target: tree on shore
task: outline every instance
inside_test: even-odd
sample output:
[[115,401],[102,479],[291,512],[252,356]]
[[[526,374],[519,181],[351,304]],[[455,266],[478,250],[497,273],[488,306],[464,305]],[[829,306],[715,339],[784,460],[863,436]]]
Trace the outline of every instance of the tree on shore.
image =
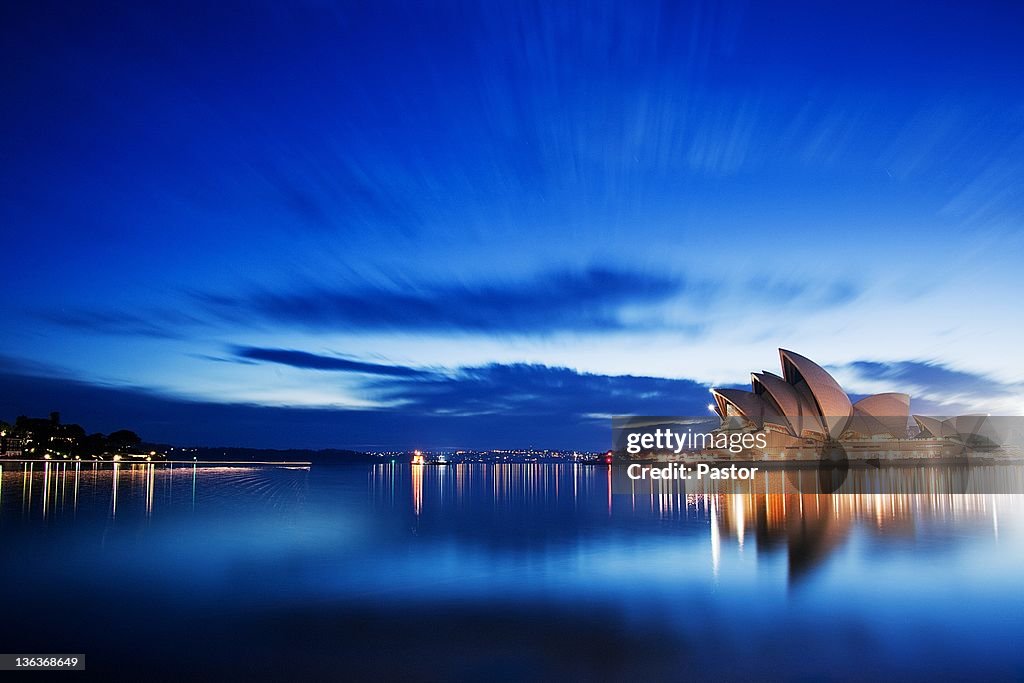
[[141,444],[141,439],[135,432],[128,430],[119,430],[110,434],[107,438],[107,443],[110,450],[118,452],[125,452],[137,447]]

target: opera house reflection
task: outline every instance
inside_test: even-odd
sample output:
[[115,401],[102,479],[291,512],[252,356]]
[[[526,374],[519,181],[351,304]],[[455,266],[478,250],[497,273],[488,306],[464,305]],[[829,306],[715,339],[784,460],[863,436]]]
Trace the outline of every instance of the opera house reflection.
[[[706,532],[713,572],[717,572],[722,546],[731,543],[761,555],[786,554],[790,582],[797,582],[844,545],[855,528],[881,538],[893,538],[912,543],[919,531],[931,522],[969,524],[976,528],[987,527],[998,536],[1000,508],[1024,502],[1022,494],[964,492],[962,478],[942,468],[893,468],[890,472],[863,471],[854,474],[854,489],[872,491],[871,477],[889,477],[888,487],[902,476],[918,478],[905,486],[909,493],[877,492],[848,493],[807,493],[816,472],[776,470],[763,473],[759,483],[742,492],[687,491],[668,482],[644,482],[646,486],[625,494],[613,488],[611,468],[576,465],[503,464],[499,465],[460,465],[445,467],[380,465],[373,468],[369,480],[375,501],[394,507],[407,497],[417,520],[424,515],[480,514],[482,499],[490,512],[524,513],[539,506],[552,512],[568,508],[593,515],[598,512],[610,519],[641,521],[653,518]],[[1024,468],[1006,465],[975,476],[976,489],[991,490],[989,481],[1024,477]],[[931,493],[916,492],[930,487]]]
[[707,504],[711,509],[712,539],[732,538],[741,545],[753,538],[758,553],[771,553],[783,548],[787,552],[790,581],[800,580],[846,541],[855,526],[879,536],[897,536],[912,541],[920,525],[932,519],[991,522],[993,534],[998,534],[998,494],[958,494],[941,496],[921,494],[722,494],[705,497],[707,501],[694,501],[694,504]]

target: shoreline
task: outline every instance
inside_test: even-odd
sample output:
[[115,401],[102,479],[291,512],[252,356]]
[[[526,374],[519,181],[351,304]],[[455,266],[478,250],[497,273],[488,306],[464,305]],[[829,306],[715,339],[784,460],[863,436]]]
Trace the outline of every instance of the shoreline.
[[2,458],[0,462],[0,466],[6,463],[45,464],[94,464],[117,465],[154,465],[158,464],[179,465],[257,465],[280,466],[310,466],[314,463],[307,461],[248,461],[188,460],[105,460],[91,459],[87,460],[63,459],[46,459]]

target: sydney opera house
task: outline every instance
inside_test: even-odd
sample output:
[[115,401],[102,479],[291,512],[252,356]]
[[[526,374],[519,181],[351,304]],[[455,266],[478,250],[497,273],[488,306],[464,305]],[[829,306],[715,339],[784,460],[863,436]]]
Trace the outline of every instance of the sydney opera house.
[[711,389],[715,400],[714,408],[722,421],[717,431],[743,431],[762,430],[767,434],[768,452],[785,456],[787,451],[795,458],[800,450],[817,448],[827,443],[857,444],[881,450],[891,450],[897,442],[908,442],[907,447],[918,450],[928,442],[935,444],[954,442],[964,443],[970,432],[976,432],[980,418],[969,416],[945,420],[914,415],[915,430],[910,426],[910,396],[903,393],[885,393],[869,396],[854,403],[831,375],[811,360],[791,351],[780,349],[782,377],[767,371],[751,373],[751,390],[727,389]]

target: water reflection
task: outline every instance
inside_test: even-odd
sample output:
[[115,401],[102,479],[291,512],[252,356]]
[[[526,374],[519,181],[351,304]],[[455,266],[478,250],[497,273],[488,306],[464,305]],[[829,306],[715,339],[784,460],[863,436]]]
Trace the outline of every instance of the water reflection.
[[[826,494],[794,490],[780,471],[766,485],[738,493],[646,487],[620,494],[608,468],[576,464],[396,465],[290,468],[286,467],[4,462],[0,464],[0,529],[7,552],[0,555],[0,582],[24,589],[7,593],[12,612],[25,615],[15,634],[23,651],[73,635],[84,651],[117,652],[117,657],[187,663],[175,654],[211,641],[204,668],[249,657],[267,670],[292,671],[313,633],[326,644],[308,677],[357,662],[349,677],[411,680],[488,679],[490,661],[533,662],[522,678],[684,678],[701,673],[748,681],[767,671],[795,671],[805,680],[817,680],[837,662],[857,662],[846,678],[894,677],[893,671],[1011,679],[1024,660],[1017,645],[1024,634],[1024,596],[1018,572],[1024,553],[1024,496],[984,494]],[[923,481],[942,480],[943,472],[925,473]]]
[[112,517],[116,517],[117,511],[117,497],[119,486],[120,464],[113,464],[112,485]]
[[[998,541],[1000,507],[1017,508],[1024,500],[1022,495],[982,493],[802,493],[800,477],[816,474],[776,470],[743,493],[720,493],[659,484],[636,487],[630,494],[613,493],[611,469],[577,464],[555,465],[546,464],[452,465],[437,468],[427,465],[387,465],[373,466],[368,480],[373,501],[394,508],[403,506],[398,491],[410,491],[409,504],[417,521],[424,517],[454,521],[461,515],[499,512],[536,516],[537,510],[549,515],[561,511],[591,514],[603,508],[608,518],[638,522],[651,518],[680,523],[680,528],[705,529],[710,547],[709,558],[714,575],[719,571],[723,544],[732,543],[741,551],[752,549],[758,555],[786,553],[789,581],[799,581],[844,545],[854,528],[881,538],[902,538],[909,541],[927,524],[972,524],[979,532],[983,523]],[[951,480],[948,472],[913,468],[911,490],[925,482],[942,491],[941,482]],[[855,483],[860,490],[871,490],[877,472],[866,472],[867,481]],[[395,485],[408,475],[409,487]]]
[[[959,494],[875,493],[826,494],[793,491],[792,473],[777,471],[744,492],[723,493],[648,485],[625,494],[616,492],[609,468],[575,464],[457,464],[445,466],[381,464],[367,468],[366,492],[372,505],[399,511],[407,506],[414,518],[459,520],[460,516],[488,513],[520,513],[535,518],[556,514],[584,517],[599,514],[614,521],[654,519],[695,523],[707,533],[716,565],[722,542],[734,542],[741,551],[752,545],[758,554],[785,548],[789,554],[791,575],[796,579],[840,546],[855,526],[881,536],[912,536],[921,524],[931,521],[985,522],[995,540],[999,537],[1000,505],[1020,501],[1021,496],[977,493]],[[44,463],[22,463],[20,470],[0,465],[0,514],[9,517],[11,509],[19,508],[24,519],[75,516],[83,503],[93,512],[104,498],[111,520],[125,513],[149,519],[186,501],[193,511],[203,497],[202,482],[210,482],[212,500],[226,502],[247,491],[264,494],[275,487],[273,468],[175,466],[163,464]],[[945,474],[919,470],[912,475],[920,480],[939,481]],[[188,488],[185,497],[175,492],[183,486]],[[238,490],[224,491],[227,482]],[[1022,476],[1024,467],[1012,475]]]
[[[711,496],[713,534],[734,539],[742,549],[748,531],[755,537],[757,553],[769,553],[782,547],[787,551],[790,580],[798,580],[822,562],[845,542],[855,527],[882,537],[900,536],[908,540],[914,539],[920,524],[933,520],[972,522],[993,521],[992,535],[998,540],[999,501],[1005,497],[998,494],[962,494],[943,496],[916,494],[725,494]],[[691,504],[700,505],[700,500],[693,500]]]
[[[38,519],[44,521],[75,517],[83,504],[92,515],[102,506],[112,520],[127,512],[133,516],[138,512],[145,518],[151,518],[163,508],[169,511],[173,503],[187,500],[194,511],[202,480],[206,480],[213,488],[242,483],[250,484],[271,471],[255,467],[206,467],[148,463],[85,463],[75,462],[24,462],[13,468],[10,464],[0,465],[0,514],[10,515],[10,508],[17,506],[23,520]],[[188,486],[188,495],[182,496],[177,490]]]
[[411,470],[412,502],[414,513],[418,517],[422,511],[423,489],[423,471],[425,466],[421,463],[417,463],[410,466]]
[[[872,493],[838,494],[800,492],[791,472],[775,471],[743,493],[721,493],[647,482],[626,494],[615,491],[610,468],[575,464],[457,464],[445,466],[384,464],[368,467],[365,493],[372,509],[386,508],[393,515],[408,509],[418,534],[462,533],[469,537],[496,535],[488,544],[562,536],[573,541],[603,517],[613,527],[626,527],[640,535],[666,529],[706,539],[709,568],[714,577],[720,573],[726,547],[764,557],[785,555],[789,582],[799,582],[845,545],[855,530],[882,539],[912,541],[927,526],[971,525],[975,534],[987,533],[998,543],[1002,510],[1021,506],[1023,496],[975,493],[967,494]],[[194,514],[198,504],[230,506],[249,496],[246,504],[283,503],[280,495],[267,499],[268,493],[278,492],[289,507],[300,504],[304,484],[280,478],[281,473],[258,467],[206,467],[157,464],[85,464],[78,463],[24,463],[20,471],[0,467],[0,519],[10,519],[10,510],[20,508],[22,518],[49,521],[77,518],[81,504],[94,516],[104,502],[110,519],[150,519],[188,505]],[[921,481],[941,481],[947,474],[917,470],[911,475]],[[187,486],[185,497],[175,491]]]

